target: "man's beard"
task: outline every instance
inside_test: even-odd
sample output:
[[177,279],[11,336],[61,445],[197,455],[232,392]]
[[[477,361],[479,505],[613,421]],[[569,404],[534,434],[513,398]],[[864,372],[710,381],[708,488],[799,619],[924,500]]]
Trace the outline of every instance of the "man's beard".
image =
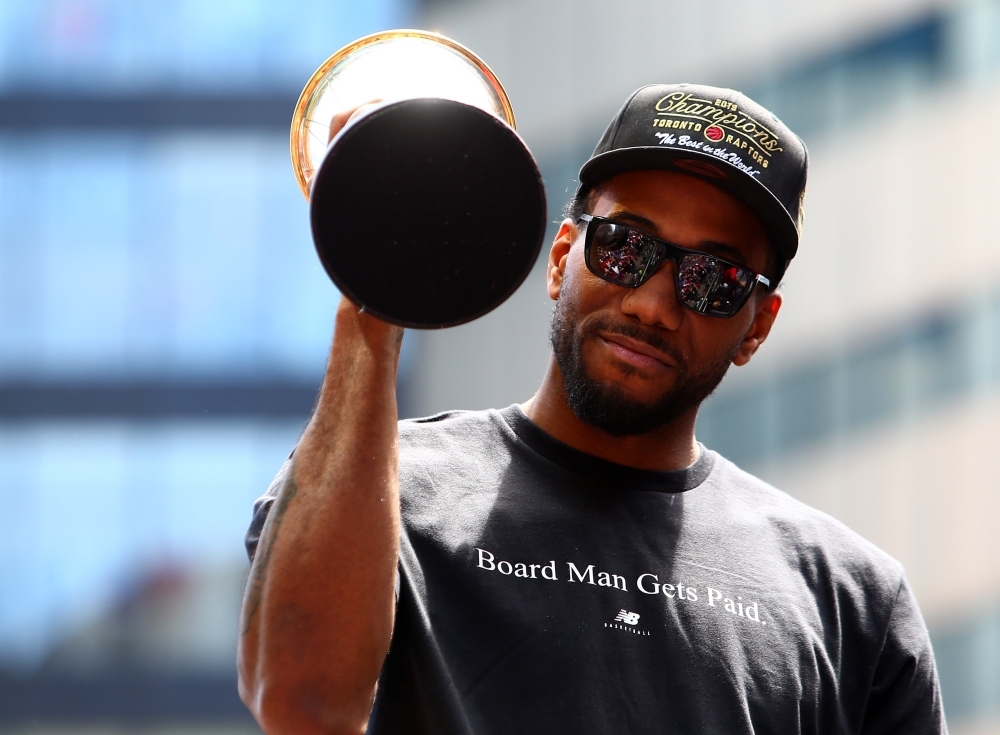
[[[740,340],[700,372],[690,373],[680,352],[653,330],[631,321],[615,323],[602,319],[594,319],[582,330],[578,313],[569,300],[561,296],[556,302],[550,330],[550,339],[558,367],[562,373],[569,405],[579,419],[613,436],[631,436],[649,433],[673,422],[701,404],[718,386],[739,349]],[[621,335],[644,342],[673,358],[678,375],[674,386],[654,401],[645,403],[630,398],[620,386],[603,384],[589,377],[582,359],[582,346],[585,338],[601,333]],[[634,369],[622,368],[626,377],[636,373]]]

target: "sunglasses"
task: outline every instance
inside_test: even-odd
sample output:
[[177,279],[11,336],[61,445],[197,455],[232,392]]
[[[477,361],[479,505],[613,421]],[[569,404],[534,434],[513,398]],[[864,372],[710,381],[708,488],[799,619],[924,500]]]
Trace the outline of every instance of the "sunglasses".
[[687,249],[657,238],[635,227],[601,217],[584,214],[579,219],[587,223],[585,242],[585,258],[589,270],[604,281],[631,288],[637,288],[645,282],[668,260],[676,265],[675,291],[681,305],[700,314],[722,318],[732,317],[743,307],[758,282],[769,288],[770,280],[744,267],[721,258],[698,251]]

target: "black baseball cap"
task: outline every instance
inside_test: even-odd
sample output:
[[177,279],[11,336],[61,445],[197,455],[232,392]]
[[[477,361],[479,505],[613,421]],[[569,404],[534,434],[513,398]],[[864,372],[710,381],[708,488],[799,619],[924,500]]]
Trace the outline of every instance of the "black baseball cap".
[[652,169],[675,170],[702,178],[728,192],[746,205],[761,221],[778,253],[788,262],[796,254],[801,228],[808,162],[805,143],[770,112],[735,90],[692,84],[659,84],[642,87],[631,95],[602,136],[591,158],[582,167],[579,176],[581,188],[629,171]]

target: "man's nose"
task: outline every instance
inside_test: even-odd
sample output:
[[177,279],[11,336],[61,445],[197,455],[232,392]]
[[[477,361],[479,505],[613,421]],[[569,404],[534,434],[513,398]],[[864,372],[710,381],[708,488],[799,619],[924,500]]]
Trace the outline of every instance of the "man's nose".
[[645,325],[659,327],[670,330],[678,329],[684,317],[684,309],[677,299],[675,284],[675,264],[668,260],[657,272],[638,288],[630,290],[622,299],[621,309],[624,314],[635,317]]

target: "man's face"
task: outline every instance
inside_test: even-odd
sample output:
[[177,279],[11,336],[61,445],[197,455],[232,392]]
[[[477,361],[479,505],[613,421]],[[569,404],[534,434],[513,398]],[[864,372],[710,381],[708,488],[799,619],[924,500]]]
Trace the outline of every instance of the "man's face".
[[[745,364],[767,334],[782,300],[778,294],[766,294],[760,286],[736,316],[725,319],[698,314],[681,306],[675,295],[675,265],[668,261],[642,287],[631,289],[606,282],[591,274],[585,265],[583,227],[578,230],[566,221],[557,236],[550,259],[550,295],[557,300],[550,336],[571,407],[580,419],[616,436],[651,432],[691,412],[715,389],[731,363]],[[677,245],[722,257],[763,273],[769,253],[765,231],[755,216],[733,196],[697,178],[668,171],[640,171],[620,175],[603,183],[588,213],[635,226]]]

